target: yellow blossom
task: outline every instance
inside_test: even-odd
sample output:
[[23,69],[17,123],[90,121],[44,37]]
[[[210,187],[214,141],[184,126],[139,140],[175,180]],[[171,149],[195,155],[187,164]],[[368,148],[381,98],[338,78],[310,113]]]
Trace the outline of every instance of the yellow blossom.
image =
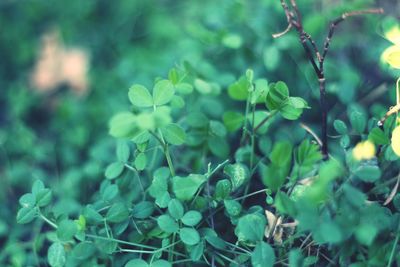
[[396,155],[398,155],[400,158],[400,126],[397,126],[394,130],[392,134],[392,137],[391,142],[392,148]]
[[367,140],[368,141],[361,142],[357,144],[353,150],[353,155],[354,159],[358,160],[358,161],[362,160],[366,160],[370,159],[374,157],[376,152],[374,144],[371,141]]
[[381,59],[391,65],[393,68],[400,69],[400,29],[399,25],[397,25],[391,29],[387,32],[385,33],[385,37],[394,44],[386,49],[382,54],[382,55]]

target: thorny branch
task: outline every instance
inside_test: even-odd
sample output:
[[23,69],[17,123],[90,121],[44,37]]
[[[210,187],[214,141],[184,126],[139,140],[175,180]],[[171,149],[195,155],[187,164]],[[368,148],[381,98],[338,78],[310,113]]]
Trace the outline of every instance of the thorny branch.
[[344,13],[339,17],[333,20],[330,24],[329,30],[323,46],[322,54],[320,52],[316,43],[312,37],[304,30],[303,26],[301,13],[297,5],[296,0],[290,0],[290,8],[286,1],[287,0],[280,0],[286,16],[288,25],[284,31],[273,35],[273,38],[278,38],[286,34],[293,28],[298,32],[300,41],[306,53],[307,57],[313,68],[319,82],[321,114],[322,114],[321,121],[321,136],[322,143],[321,150],[324,157],[326,160],[328,157],[327,122],[326,88],[324,68],[324,62],[329,50],[330,44],[336,28],[343,21],[350,17],[368,14],[380,14],[384,13],[384,10],[380,8],[376,9],[369,9]]

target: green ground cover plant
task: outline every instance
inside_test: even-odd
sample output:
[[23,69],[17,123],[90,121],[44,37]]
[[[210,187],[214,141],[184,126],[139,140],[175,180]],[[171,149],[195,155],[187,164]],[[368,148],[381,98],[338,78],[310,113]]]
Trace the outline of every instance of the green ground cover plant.
[[[56,185],[49,179],[35,179],[51,175],[42,170],[17,190],[18,208],[13,219],[17,241],[8,242],[0,259],[7,266],[158,266],[396,266],[400,264],[399,248],[400,226],[399,121],[400,89],[396,79],[398,75],[400,24],[379,7],[370,8],[374,1],[355,1],[329,9],[325,15],[333,20],[319,28],[325,18],[314,14],[309,1],[281,1],[258,4],[273,9],[277,23],[268,32],[270,37],[259,37],[264,28],[241,13],[253,9],[244,4],[223,3],[232,8],[232,14],[219,19],[220,30],[194,23],[185,30],[207,46],[199,48],[191,38],[188,53],[199,54],[170,68],[166,65],[143,78],[112,81],[119,85],[127,83],[133,84],[116,94],[110,115],[101,102],[111,96],[96,92],[85,110],[71,103],[82,101],[72,98],[57,111],[64,115],[64,120],[47,122],[57,131],[59,124],[73,125],[71,134],[60,141],[60,161],[66,161],[65,170],[76,163],[81,171],[73,170]],[[395,46],[383,54],[381,62],[388,88],[383,91],[377,82],[373,90],[359,94],[360,81],[368,73],[377,73],[375,68],[357,68],[357,63],[370,60],[378,65],[380,55],[388,45],[383,38],[374,37],[374,44],[383,42],[382,50],[372,52],[349,67],[344,66],[335,74],[335,64],[351,64],[352,55],[347,56],[347,45],[356,50],[353,34],[344,32],[354,24],[362,25],[358,34],[373,35],[368,29],[373,25]],[[29,144],[22,145],[4,142],[9,162],[33,145],[36,137],[32,134]],[[26,125],[24,117],[29,108],[18,110],[14,106],[15,130],[36,133]],[[111,86],[103,76],[107,73],[105,64],[94,75]],[[227,33],[222,25],[235,16],[238,20]],[[152,37],[161,44],[170,38],[159,33]],[[108,120],[108,137],[94,130],[105,126]],[[21,165],[36,161],[33,156],[21,160]],[[87,156],[78,158],[75,150],[86,151]],[[263,45],[261,63],[256,46]],[[207,2],[203,8],[215,9],[216,5]],[[72,114],[88,118],[72,121]],[[117,47],[119,51],[136,53],[124,47]],[[120,63],[123,70],[130,64],[128,60]],[[124,70],[116,73],[122,77],[128,77]],[[183,36],[176,32],[171,42]],[[378,104],[376,98],[384,94],[385,98]],[[191,14],[189,6],[181,15]],[[78,126],[89,122],[89,129]],[[37,145],[45,151],[49,145]],[[210,22],[217,20],[210,12]],[[334,55],[345,56],[341,62]],[[49,159],[42,155],[44,164]]]

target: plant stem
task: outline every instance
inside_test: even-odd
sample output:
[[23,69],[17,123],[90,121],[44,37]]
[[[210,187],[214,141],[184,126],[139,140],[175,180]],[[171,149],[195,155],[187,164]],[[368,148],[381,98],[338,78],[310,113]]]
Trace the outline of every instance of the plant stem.
[[251,196],[262,193],[267,191],[269,189],[261,189],[263,190],[256,191],[249,194],[246,194],[240,197],[234,199],[232,199],[237,201],[243,199],[244,199]]
[[42,214],[40,210],[38,210],[38,213],[41,218],[47,223],[54,228],[57,229],[58,227],[56,224],[51,221],[46,217]]
[[133,246],[140,247],[148,249],[152,249],[157,250],[158,248],[156,247],[145,245],[137,243],[130,242],[113,238],[104,237],[90,234],[86,234],[87,237],[94,239],[102,240],[106,241],[110,241],[115,242],[121,244]]
[[245,118],[242,130],[242,136],[240,142],[240,144],[242,144],[246,141],[247,135],[247,118],[250,106],[250,99],[251,98],[247,97],[246,103]]
[[168,144],[165,144],[164,151],[167,161],[167,163],[169,167],[172,177],[176,176],[175,175],[175,171],[172,161],[169,150],[169,148]]
[[163,149],[171,175],[174,176],[175,176],[175,170],[172,161],[171,156],[169,151],[169,147],[167,143],[165,141],[162,134],[161,130],[159,128],[158,132],[160,136],[159,136],[155,133],[151,131],[150,132],[159,142],[162,145]]
[[392,266],[393,256],[394,258],[396,248],[399,240],[400,230],[400,222],[399,222],[397,230],[396,238],[395,239],[391,252],[387,266],[388,267]]
[[321,138],[322,144],[321,151],[323,156],[325,160],[328,158],[328,149],[327,128],[327,112],[326,93],[326,89],[325,76],[323,72],[322,72],[320,78],[319,76],[320,92],[320,97],[321,117],[321,133],[322,137]]
[[136,174],[141,190],[143,194],[143,199],[145,199],[145,194],[146,196],[145,190],[140,177],[137,170],[131,166],[125,163],[124,166]]
[[306,32],[303,27],[302,17],[297,5],[296,0],[290,0],[291,11],[285,0],[280,0],[286,16],[288,25],[287,29],[281,33],[273,35],[274,39],[280,37],[287,33],[293,27],[298,33],[300,42],[303,47],[308,59],[312,66],[319,82],[321,115],[321,126],[322,144],[321,151],[325,161],[327,160],[329,155],[327,133],[327,115],[328,115],[326,99],[326,82],[324,70],[324,62],[329,50],[330,44],[336,28],[339,24],[349,17],[367,14],[380,14],[384,13],[383,9],[370,9],[343,13],[342,15],[331,22],[327,36],[324,43],[322,56],[315,42],[312,38],[311,35]]

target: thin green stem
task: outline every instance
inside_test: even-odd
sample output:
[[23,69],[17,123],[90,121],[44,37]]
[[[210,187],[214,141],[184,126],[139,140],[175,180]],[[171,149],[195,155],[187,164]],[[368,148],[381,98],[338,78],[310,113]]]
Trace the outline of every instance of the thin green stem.
[[273,111],[271,111],[266,118],[263,119],[254,129],[254,133],[255,133],[267,122],[276,114],[277,114],[277,111],[275,110]]
[[240,144],[243,144],[245,141],[247,134],[247,117],[249,112],[250,104],[250,99],[248,96],[246,103],[245,117],[243,118],[245,118],[242,130],[242,136],[240,142]]
[[251,252],[243,248],[229,242],[225,241],[226,244],[230,246],[236,248],[234,249],[240,250],[244,252],[249,255],[251,254]]
[[231,259],[220,253],[216,252],[216,254],[227,261],[236,265],[238,265],[238,262],[235,261]]
[[172,176],[175,176],[175,170],[172,161],[171,156],[169,151],[169,147],[167,143],[165,141],[162,133],[160,129],[158,129],[158,132],[159,136],[155,133],[152,131],[150,131],[150,134],[152,134],[162,146],[167,162],[170,172]]
[[90,234],[86,234],[87,237],[94,239],[116,242],[116,243],[128,245],[133,246],[140,247],[148,249],[151,249],[158,250],[159,248],[151,246],[126,241],[113,238],[109,238],[95,235]]
[[[250,164],[250,170],[252,170],[254,161],[254,156],[255,150],[254,152],[255,142],[255,109],[256,105],[254,103],[252,106],[252,123],[251,140],[251,147]],[[246,190],[245,193],[247,193]]]
[[396,238],[395,239],[391,252],[387,266],[388,267],[392,266],[393,259],[395,254],[396,248],[399,240],[400,232],[400,222],[399,222],[397,230]]
[[176,176],[175,175],[175,171],[172,161],[171,156],[169,151],[169,147],[167,143],[164,150],[167,161],[172,177]]
[[206,175],[207,179],[211,177],[214,174],[222,167],[229,162],[229,159],[228,159],[223,162],[217,165],[215,169],[210,172],[209,171]]
[[174,260],[173,253],[174,249],[174,245],[176,244],[175,240],[176,236],[176,233],[173,233],[172,237],[172,241],[171,245],[170,245],[165,248],[169,248],[168,258],[169,262],[172,262]]
[[124,166],[136,174],[141,190],[143,194],[143,198],[145,198],[145,194],[146,195],[144,187],[138,172],[135,168],[125,163]]
[[240,197],[234,199],[232,199],[237,201],[243,199],[244,199],[251,196],[262,193],[268,191],[268,189],[261,189],[263,190],[256,191],[249,194],[246,194]]
[[153,254],[157,252],[155,251],[150,251],[142,250],[126,249],[121,249],[123,248],[119,249],[120,252],[134,253],[149,254]]
[[57,224],[56,224],[51,221],[46,217],[42,214],[40,210],[38,210],[38,213],[41,218],[47,223],[51,226],[56,229],[58,228]]
[[[178,264],[189,262],[193,262],[193,260],[191,259],[180,259],[182,260],[177,260],[173,262],[172,263],[173,267],[174,266]],[[198,263],[204,263],[202,262],[195,262]]]

